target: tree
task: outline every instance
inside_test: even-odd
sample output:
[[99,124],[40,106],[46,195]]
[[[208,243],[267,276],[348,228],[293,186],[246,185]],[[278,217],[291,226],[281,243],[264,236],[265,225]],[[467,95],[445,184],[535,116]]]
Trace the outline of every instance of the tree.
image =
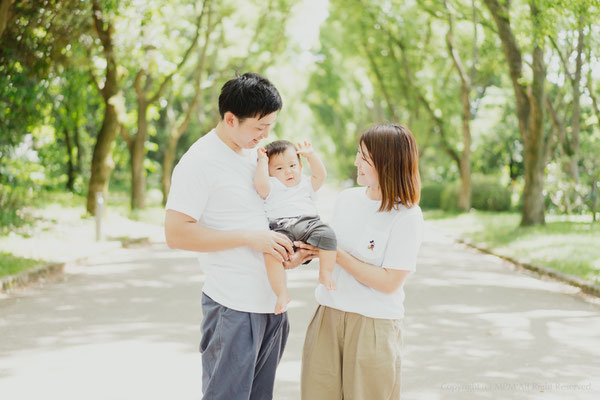
[[1,39],[5,29],[10,19],[11,9],[10,10],[11,5],[16,1],[14,0],[0,0],[0,39]]
[[[109,16],[110,9],[102,9],[98,0],[92,0],[92,19],[98,37],[102,45],[102,49],[106,62],[104,84],[101,88],[97,78],[93,77],[93,81],[104,102],[104,115],[94,148],[92,157],[91,174],[88,186],[87,203],[86,208],[89,214],[95,215],[96,209],[96,193],[102,193],[106,197],[110,175],[113,165],[111,154],[112,145],[117,135],[119,124],[117,108],[115,103],[119,90],[119,83],[120,79],[117,67],[116,52],[114,45],[114,26]],[[92,76],[94,71],[90,69]]]
[[[146,174],[144,163],[146,156],[145,144],[148,136],[148,108],[159,100],[167,87],[171,84],[174,75],[178,73],[196,48],[201,32],[203,21],[211,6],[211,0],[204,0],[201,5],[201,10],[195,22],[195,31],[189,44],[175,68],[166,76],[158,78],[159,73],[150,66],[151,53],[155,50],[150,46],[145,47],[143,59],[148,61],[142,63],[135,76],[133,86],[136,94],[137,110],[137,118],[136,131],[134,135],[129,135],[125,129],[121,129],[130,153],[131,178],[131,209],[143,208],[146,188]],[[147,14],[142,19],[142,25],[150,21],[151,9],[150,7],[145,10]],[[141,31],[144,36],[145,30],[143,25]],[[136,39],[145,42],[144,37]],[[156,81],[161,82],[156,85]]]
[[[215,56],[210,57],[210,61],[207,64],[207,51],[211,42],[211,35],[220,21],[215,22],[213,12],[209,9],[208,16],[207,27],[205,31],[203,44],[201,48],[197,63],[194,67],[192,75],[193,86],[191,99],[184,98],[181,106],[182,112],[177,116],[173,108],[174,99],[172,98],[168,103],[166,112],[168,121],[167,130],[166,146],[164,150],[162,165],[161,188],[163,196],[163,204],[166,204],[171,183],[171,177],[176,155],[176,150],[179,140],[190,124],[192,118],[198,109],[202,109],[203,99],[203,90],[207,87],[203,87],[204,77],[215,71]],[[212,86],[216,87],[213,77],[213,82]]]
[[498,0],[484,0],[495,22],[505,58],[508,66],[515,96],[519,129],[524,147],[525,181],[521,214],[521,225],[545,224],[543,195],[544,177],[544,135],[543,128],[545,105],[545,94],[546,70],[543,57],[544,40],[541,30],[541,22],[542,14],[536,0],[529,2],[530,20],[533,29],[531,59],[532,79],[529,83],[523,72],[523,53],[518,43],[510,20],[509,5],[501,5]]

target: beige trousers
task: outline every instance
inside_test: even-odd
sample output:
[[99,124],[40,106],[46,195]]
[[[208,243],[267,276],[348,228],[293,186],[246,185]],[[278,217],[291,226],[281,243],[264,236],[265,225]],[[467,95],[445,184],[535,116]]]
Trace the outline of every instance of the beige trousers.
[[346,312],[319,305],[307,330],[303,351],[301,381],[301,400],[396,400],[400,398],[402,337],[400,320],[370,318],[354,313]]

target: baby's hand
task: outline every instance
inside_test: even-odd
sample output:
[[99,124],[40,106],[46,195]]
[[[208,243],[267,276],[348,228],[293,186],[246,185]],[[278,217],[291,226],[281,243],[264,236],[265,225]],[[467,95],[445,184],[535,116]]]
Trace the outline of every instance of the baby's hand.
[[258,148],[257,151],[258,159],[259,161],[263,160],[268,162],[269,159],[265,149],[263,148]]
[[298,147],[297,153],[302,155],[308,159],[314,155],[315,155],[315,152],[313,148],[311,143],[307,141],[303,141],[305,142],[299,142],[297,143]]

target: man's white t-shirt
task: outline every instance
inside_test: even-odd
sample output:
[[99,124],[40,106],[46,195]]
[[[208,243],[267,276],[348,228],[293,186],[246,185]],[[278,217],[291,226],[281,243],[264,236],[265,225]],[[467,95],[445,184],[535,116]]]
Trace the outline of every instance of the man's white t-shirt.
[[301,175],[300,183],[291,187],[287,187],[278,179],[274,177],[269,177],[270,189],[269,194],[265,200],[265,210],[269,219],[309,215],[316,216],[318,212],[316,205],[316,194],[312,185],[311,178]]
[[[256,151],[244,150],[243,155],[237,154],[220,139],[214,129],[193,144],[174,169],[170,191],[166,207],[190,216],[206,227],[218,230],[235,230],[239,229],[260,230],[268,230],[268,222],[264,209],[263,200],[256,191],[253,184],[253,178],[257,162]],[[253,250],[249,247],[239,247],[234,249],[200,254],[200,258],[205,274],[204,293],[220,304],[235,310],[256,313],[272,313],[276,303],[276,297],[269,284],[263,254]]]
[[[390,269],[415,271],[418,251],[422,240],[423,228],[423,217],[420,208],[416,206],[409,208],[400,205],[398,209],[387,212],[378,212],[381,202],[368,199],[365,187],[346,189],[338,197],[331,225],[335,232],[339,247],[358,259],[369,264]],[[371,318],[390,319],[401,319],[404,315],[404,291],[402,287],[392,294],[386,294],[362,284],[336,263],[332,277],[337,287],[337,291],[327,291],[323,285],[319,285],[315,291],[317,302],[326,306],[348,312],[357,313]]]

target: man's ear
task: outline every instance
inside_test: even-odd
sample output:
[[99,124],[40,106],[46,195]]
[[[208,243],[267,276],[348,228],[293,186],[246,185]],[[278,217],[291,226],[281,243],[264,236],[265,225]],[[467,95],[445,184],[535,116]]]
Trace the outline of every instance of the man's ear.
[[224,117],[223,119],[226,125],[227,125],[232,128],[236,127],[239,122],[238,118],[232,112],[228,111],[224,113]]

